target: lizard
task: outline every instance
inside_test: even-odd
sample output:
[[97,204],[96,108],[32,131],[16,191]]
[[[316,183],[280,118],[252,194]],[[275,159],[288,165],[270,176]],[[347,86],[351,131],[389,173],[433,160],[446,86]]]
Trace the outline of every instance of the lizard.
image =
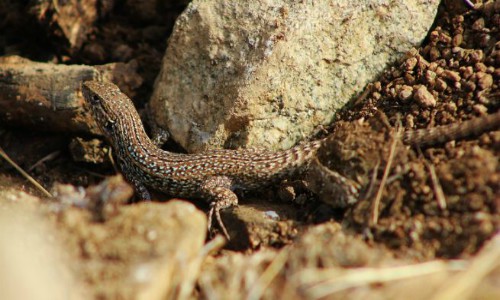
[[[92,116],[115,152],[118,159],[118,164],[124,177],[132,184],[141,199],[150,200],[151,196],[147,187],[178,197],[206,199],[209,203],[208,224],[210,230],[214,215],[225,236],[229,237],[220,215],[221,210],[238,204],[238,198],[235,191],[255,190],[304,172],[326,138],[301,144],[286,150],[279,151],[231,150],[210,150],[198,153],[188,154],[176,153],[160,149],[151,140],[146,133],[138,113],[131,100],[115,84],[99,81],[85,81],[82,86],[82,93],[90,108]],[[460,123],[423,129],[404,131],[403,142],[410,145],[429,145],[480,133],[500,127],[500,111],[495,113]]]

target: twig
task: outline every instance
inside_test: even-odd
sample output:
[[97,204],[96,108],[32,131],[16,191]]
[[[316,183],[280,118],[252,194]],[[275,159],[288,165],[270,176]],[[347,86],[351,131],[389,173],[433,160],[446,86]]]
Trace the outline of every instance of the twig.
[[120,172],[113,157],[112,148],[110,148],[108,152],[108,158],[109,158],[112,165],[116,173],[119,173]]
[[215,237],[206,244],[205,245],[200,253],[200,255],[204,258],[210,254],[211,254],[222,249],[226,242],[225,238],[222,237],[222,235],[216,235]]
[[464,0],[465,4],[471,8],[475,8],[474,2],[473,4],[470,0]]
[[[186,266],[190,270],[185,270],[185,274],[199,274],[202,264],[205,260],[207,256],[216,251],[220,250],[224,245],[226,241],[221,235],[217,235],[216,237],[206,244],[194,259]],[[168,297],[166,298],[185,299],[190,299],[193,292],[196,283],[192,280],[184,280],[181,282],[171,283],[171,286],[175,286],[175,284],[178,284],[178,293],[173,297]],[[199,277],[192,275],[196,278]]]
[[433,187],[434,192],[436,197],[437,203],[440,209],[445,210],[447,207],[447,202],[442,187],[436,174],[435,167],[424,159],[424,163],[427,167],[428,168]]
[[371,176],[370,184],[363,198],[365,199],[369,198],[372,193],[375,186],[378,173],[378,169],[380,165],[380,160],[378,160],[376,164],[372,173],[372,178]]
[[30,172],[36,168],[38,166],[47,161],[52,160],[60,154],[60,151],[55,151],[47,155],[39,160],[28,169],[28,172]]
[[274,259],[271,263],[256,281],[252,288],[250,290],[246,299],[249,300],[254,300],[261,299],[264,291],[283,268],[288,258],[288,249],[282,249],[279,253]]
[[338,269],[325,269],[321,270],[315,269],[305,270],[300,273],[299,278],[307,279],[300,283],[306,286],[304,289],[310,299],[322,299],[330,297],[334,294],[349,289],[379,283],[384,283],[413,278],[421,276],[452,271],[459,269],[463,269],[463,265],[456,261],[452,263],[447,263],[443,261],[432,261],[411,265],[375,268],[369,267],[344,270]]
[[105,178],[109,175],[105,175],[100,173],[94,172],[82,167],[77,167],[79,166],[75,167],[76,169],[89,174],[98,178]]
[[40,184],[32,177],[27,173],[9,157],[1,147],[0,148],[0,156],[4,159],[18,171],[24,177],[29,181],[44,194],[48,197],[52,197],[54,196],[50,193]]
[[394,158],[397,143],[401,138],[401,126],[397,126],[396,133],[394,134],[393,139],[390,150],[388,159],[380,185],[373,203],[372,217],[371,220],[372,226],[378,223],[379,214],[380,202],[385,185],[391,169]]

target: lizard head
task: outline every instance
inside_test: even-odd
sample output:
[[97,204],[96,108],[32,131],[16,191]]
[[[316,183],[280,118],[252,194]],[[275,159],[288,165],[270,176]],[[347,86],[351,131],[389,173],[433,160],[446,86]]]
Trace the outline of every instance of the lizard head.
[[111,83],[95,81],[88,81],[83,83],[82,88],[82,93],[90,108],[93,118],[102,132],[113,144],[123,137],[122,133],[126,132],[127,126],[126,122],[135,118],[141,121],[132,102],[127,96],[123,94],[117,86]]

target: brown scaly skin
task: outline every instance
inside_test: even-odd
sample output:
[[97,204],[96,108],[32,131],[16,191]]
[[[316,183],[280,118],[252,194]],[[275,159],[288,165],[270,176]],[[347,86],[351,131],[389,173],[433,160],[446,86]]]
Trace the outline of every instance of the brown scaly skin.
[[[220,210],[238,204],[238,199],[234,190],[255,190],[303,172],[307,167],[324,140],[320,140],[302,144],[287,150],[277,152],[248,150],[214,150],[193,154],[181,154],[165,151],[155,146],[146,134],[140,118],[131,100],[120,91],[118,87],[111,83],[92,81],[86,81],[82,87],[83,94],[91,109],[94,119],[116,152],[120,167],[124,175],[135,187],[140,197],[144,199],[151,199],[147,186],[174,196],[190,198],[203,198],[210,202],[209,227],[214,213],[221,228],[227,237],[229,237],[220,217]],[[430,145],[464,137],[500,127],[500,111],[490,115],[456,124],[405,132],[403,140],[407,145]]]
[[192,198],[202,198],[210,201],[209,227],[213,213],[227,237],[227,232],[222,223],[219,210],[238,204],[238,199],[234,190],[254,190],[302,172],[307,166],[321,144],[321,140],[303,144],[287,150],[276,152],[240,150],[215,150],[194,154],[181,154],[165,151],[155,146],[146,134],[139,116],[131,100],[118,89],[114,84],[94,81],[88,81],[83,84],[83,94],[90,106],[94,119],[115,150],[123,174],[135,187],[141,198],[150,199],[151,197],[145,186],[149,186],[155,189],[174,196]]

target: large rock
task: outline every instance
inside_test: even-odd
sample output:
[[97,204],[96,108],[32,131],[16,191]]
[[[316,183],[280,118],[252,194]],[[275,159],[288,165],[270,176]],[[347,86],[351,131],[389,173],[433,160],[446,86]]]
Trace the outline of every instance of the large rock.
[[234,147],[249,147],[286,148],[312,133],[318,125],[331,122],[337,110],[358,94],[367,83],[375,79],[383,69],[411,48],[420,44],[432,24],[439,2],[418,0],[406,1],[270,1],[232,2],[214,0],[192,2],[177,21],[164,58],[161,72],[157,79],[151,103],[157,122],[169,130],[178,143],[192,152],[205,148]]

